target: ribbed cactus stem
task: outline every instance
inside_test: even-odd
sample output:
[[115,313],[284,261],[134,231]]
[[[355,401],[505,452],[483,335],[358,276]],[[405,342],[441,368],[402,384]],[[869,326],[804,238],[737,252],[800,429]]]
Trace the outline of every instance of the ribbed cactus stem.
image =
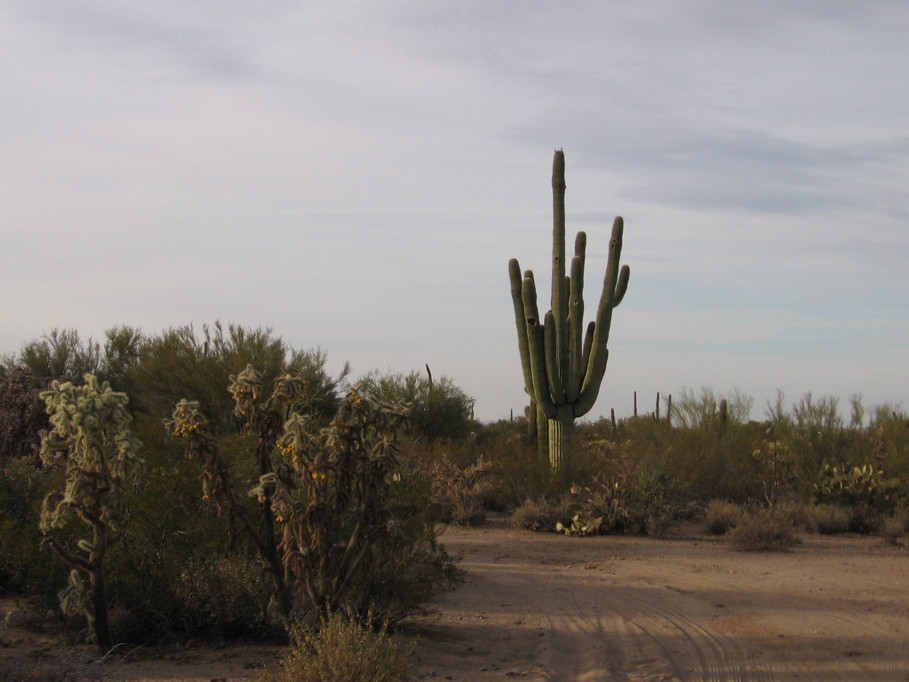
[[566,431],[575,419],[589,412],[596,401],[605,372],[608,356],[607,346],[613,310],[623,300],[631,274],[628,266],[620,266],[624,224],[621,217],[615,218],[610,241],[606,273],[595,320],[585,328],[583,295],[586,252],[586,234],[580,231],[577,235],[568,273],[566,277],[565,223],[565,161],[563,152],[559,150],[554,154],[552,179],[553,207],[551,301],[550,310],[540,317],[534,274],[528,270],[522,275],[517,259],[509,261],[509,275],[525,388],[549,425],[549,438],[539,439],[541,448],[548,447],[549,459],[554,469],[561,470],[565,465],[565,454],[561,450]]
[[567,468],[567,464],[566,460],[567,452],[564,446],[570,427],[570,423],[566,423],[558,420],[548,420],[548,441],[549,463],[554,472],[562,472]]

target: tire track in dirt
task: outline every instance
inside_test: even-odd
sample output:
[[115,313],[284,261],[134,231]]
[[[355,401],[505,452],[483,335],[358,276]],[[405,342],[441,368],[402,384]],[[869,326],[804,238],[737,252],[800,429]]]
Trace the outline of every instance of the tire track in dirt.
[[[689,607],[685,596],[670,590],[621,584],[618,580],[593,577],[576,569],[532,572],[523,578],[513,574],[508,578],[535,596],[537,605],[548,625],[549,648],[540,655],[550,679],[676,680],[757,680],[772,679],[770,673],[751,658],[745,644],[700,623],[686,614]],[[552,584],[561,585],[554,594],[550,593]]]
[[909,584],[909,552],[883,544],[879,538],[837,538],[803,537],[803,544],[789,553],[741,553],[731,551],[726,543],[691,527],[681,528],[678,537],[662,540],[625,536],[580,539],[511,529],[501,523],[474,529],[453,529],[441,539],[451,553],[462,554],[468,582],[441,605],[441,618],[418,648],[418,677],[485,682],[505,677],[529,680],[627,680],[759,680],[909,680]]
[[[562,545],[563,555],[552,555],[552,536],[527,536],[521,551],[507,554],[496,548],[495,531],[473,535],[457,549],[466,555],[462,563],[470,578],[457,597],[464,610],[458,618],[470,623],[470,612],[481,614],[488,647],[472,651],[484,663],[473,680],[485,679],[481,673],[494,673],[539,680],[771,680],[770,671],[753,660],[745,643],[709,627],[687,612],[693,608],[701,615],[711,609],[685,592],[621,578],[590,566],[572,564],[577,546]],[[495,603],[471,602],[469,594],[473,585],[478,594],[495,594]],[[513,655],[510,664],[498,654],[506,647]]]

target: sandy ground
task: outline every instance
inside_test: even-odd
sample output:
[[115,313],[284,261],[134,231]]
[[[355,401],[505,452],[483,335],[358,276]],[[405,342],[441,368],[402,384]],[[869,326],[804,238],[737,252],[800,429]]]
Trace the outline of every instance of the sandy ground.
[[[663,540],[625,536],[575,538],[511,529],[502,517],[476,529],[449,528],[441,538],[450,552],[461,555],[466,584],[440,601],[437,616],[409,624],[408,631],[419,636],[413,679],[477,681],[512,679],[535,680],[909,680],[909,549],[893,546],[876,537],[803,535],[801,545],[786,553],[740,553],[693,525],[680,527]],[[0,668],[25,665],[52,670],[61,664],[78,668],[86,679],[133,680],[254,680],[262,668],[274,666],[281,649],[258,645],[205,649],[117,651],[104,662],[92,661],[89,648],[58,648],[50,636],[10,625],[0,629]],[[16,612],[15,604],[7,599],[0,607]]]

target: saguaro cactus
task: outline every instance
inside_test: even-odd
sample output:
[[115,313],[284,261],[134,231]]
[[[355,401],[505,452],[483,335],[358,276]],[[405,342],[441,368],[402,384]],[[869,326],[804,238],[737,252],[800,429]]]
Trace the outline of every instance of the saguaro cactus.
[[607,268],[596,317],[584,331],[583,320],[584,309],[583,294],[586,242],[586,233],[577,233],[569,277],[566,274],[565,223],[565,162],[563,150],[557,150],[554,155],[552,180],[553,198],[553,229],[551,307],[541,322],[538,309],[536,286],[532,270],[522,273],[517,259],[511,259],[508,266],[525,388],[537,410],[538,440],[541,453],[547,454],[554,472],[562,472],[566,466],[565,437],[575,419],[587,413],[595,403],[604,375],[608,357],[607,345],[613,310],[624,298],[631,272],[627,265],[619,266],[622,247],[623,218],[615,217],[609,248]]

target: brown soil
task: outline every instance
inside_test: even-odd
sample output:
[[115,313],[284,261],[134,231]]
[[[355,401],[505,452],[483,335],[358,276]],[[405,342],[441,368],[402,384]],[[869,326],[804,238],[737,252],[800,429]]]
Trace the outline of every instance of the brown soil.
[[[875,537],[803,535],[801,544],[789,552],[747,553],[732,551],[724,540],[707,535],[694,525],[678,528],[665,540],[626,536],[575,538],[515,530],[501,517],[476,529],[448,528],[442,539],[450,553],[461,555],[467,581],[438,604],[438,615],[409,624],[408,630],[420,636],[416,652],[414,678],[479,682],[515,678],[527,680],[909,680],[909,551]],[[273,667],[282,649],[258,645],[154,651],[146,649],[116,651],[99,663],[85,647],[59,648],[52,636],[23,628],[15,615],[0,630],[0,681],[4,668],[45,670],[48,674],[25,679],[52,679],[53,671],[70,668],[88,679],[133,680],[174,680],[255,679],[262,667]],[[16,613],[15,603],[7,599],[0,607]]]

